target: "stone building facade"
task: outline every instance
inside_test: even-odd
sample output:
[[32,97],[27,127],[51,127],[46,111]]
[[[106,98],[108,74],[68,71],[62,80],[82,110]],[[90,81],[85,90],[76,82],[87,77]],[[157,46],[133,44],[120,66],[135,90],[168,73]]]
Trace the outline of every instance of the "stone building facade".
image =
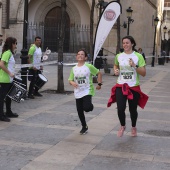
[[[140,47],[142,48],[146,55],[152,55],[153,48],[154,34],[154,19],[157,15],[161,21],[163,12],[164,0],[119,0],[122,7],[122,13],[120,16],[120,39],[127,34],[127,28],[123,28],[123,22],[127,23],[126,10],[130,6],[133,10],[132,17],[134,21],[130,26],[130,33],[135,39],[137,43],[137,48]],[[20,52],[22,48],[23,34],[23,26],[24,8],[24,4],[25,0],[0,0],[0,13],[1,17],[0,24],[0,34],[2,34],[4,39],[9,36],[13,36],[17,38],[18,42],[18,52]],[[47,20],[58,22],[56,19],[59,13],[61,4],[59,0],[28,0],[28,23],[42,23]],[[90,25],[90,12],[92,0],[66,0],[67,6],[66,10],[67,14],[68,27],[75,24],[80,25]],[[117,45],[117,27],[114,26],[106,40],[103,46],[107,51],[105,51],[106,55],[110,50],[110,54],[115,54]],[[160,50],[161,42],[159,38],[160,36],[160,21],[157,26],[156,43],[156,53],[158,54]],[[99,9],[95,5],[94,16],[94,32],[99,18]],[[28,37],[32,42],[35,41],[33,37],[37,35],[36,30],[34,30],[34,34],[32,34],[32,37]],[[96,0],[96,4],[97,6],[98,0]],[[109,2],[112,0],[104,0]],[[9,8],[7,7],[9,3]]]

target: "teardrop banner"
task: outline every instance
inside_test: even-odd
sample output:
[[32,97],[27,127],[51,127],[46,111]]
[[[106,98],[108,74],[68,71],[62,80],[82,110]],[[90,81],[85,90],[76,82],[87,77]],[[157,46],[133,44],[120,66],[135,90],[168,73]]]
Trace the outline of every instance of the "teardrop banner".
[[108,3],[106,7],[103,11],[97,26],[96,31],[94,43],[94,48],[93,63],[94,63],[97,56],[100,50],[108,35],[116,21],[120,14],[122,9],[120,3],[119,3],[115,1],[110,1],[112,2]]

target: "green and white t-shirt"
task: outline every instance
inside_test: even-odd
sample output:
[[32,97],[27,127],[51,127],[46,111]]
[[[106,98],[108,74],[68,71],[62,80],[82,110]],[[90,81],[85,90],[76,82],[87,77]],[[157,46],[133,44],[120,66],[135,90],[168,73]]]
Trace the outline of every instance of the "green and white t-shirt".
[[118,65],[120,70],[120,74],[119,74],[117,82],[118,84],[122,84],[127,83],[130,87],[137,86],[140,84],[139,81],[139,75],[136,71],[136,69],[130,66],[129,63],[129,59],[132,58],[132,59],[136,65],[139,65],[137,66],[142,67],[146,65],[145,62],[145,61],[142,55],[136,52],[134,52],[131,54],[127,54],[123,52],[124,53],[121,53],[117,55],[116,54],[115,61],[115,65]]
[[70,74],[69,79],[67,79],[75,82],[79,85],[78,86],[77,88],[74,88],[74,94],[76,99],[81,98],[87,95],[90,95],[94,96],[95,94],[95,88],[94,90],[92,75],[95,75],[100,71],[93,66],[93,65],[87,63],[86,62],[83,66],[79,67],[77,65],[72,68]]
[[[41,63],[42,51],[40,47],[37,47],[35,44],[31,46],[29,50],[28,55],[29,55],[33,56],[30,58],[31,62],[34,66],[35,67],[37,68],[35,69],[40,69],[40,65],[39,64]],[[37,66],[38,63],[39,66]]]
[[[15,70],[15,60],[13,56],[13,55],[10,50],[7,51],[2,54],[1,60],[5,62],[5,65],[8,70],[12,73],[14,74]],[[1,69],[0,70],[0,83],[11,83],[13,80],[14,79],[10,77],[6,72]]]

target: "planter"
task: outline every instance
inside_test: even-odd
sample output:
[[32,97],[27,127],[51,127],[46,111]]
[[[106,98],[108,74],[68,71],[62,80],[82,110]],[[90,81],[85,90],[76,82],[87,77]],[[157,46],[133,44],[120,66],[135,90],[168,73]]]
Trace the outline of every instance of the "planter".
[[160,57],[159,59],[158,57],[158,64],[160,65],[164,65],[165,61],[164,57]]

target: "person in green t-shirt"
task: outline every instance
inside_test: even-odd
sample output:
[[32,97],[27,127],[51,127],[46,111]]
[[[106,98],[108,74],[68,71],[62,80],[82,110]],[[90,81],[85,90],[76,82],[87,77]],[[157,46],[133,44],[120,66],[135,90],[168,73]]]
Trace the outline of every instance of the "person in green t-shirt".
[[92,65],[85,62],[86,61],[88,57],[86,52],[84,49],[80,49],[77,54],[76,58],[78,62],[78,64],[71,69],[70,75],[68,81],[69,79],[70,86],[71,84],[74,88],[74,93],[76,101],[76,104],[78,115],[80,119],[82,126],[82,130],[81,128],[80,134],[86,134],[88,129],[88,127],[86,123],[84,112],[88,112],[93,110],[92,97],[93,96],[95,95],[95,89],[94,89],[92,76],[95,75],[99,76],[98,77],[98,84],[96,88],[98,90],[102,89],[101,88],[102,82],[102,75],[100,71]]
[[121,126],[118,132],[118,137],[122,137],[126,127],[126,115],[125,113],[127,99],[128,100],[130,115],[132,128],[131,129],[131,136],[137,136],[137,131],[136,124],[138,115],[137,108],[138,104],[139,106],[139,101],[143,100],[144,102],[144,98],[140,100],[141,96],[144,95],[141,91],[140,88],[140,76],[145,76],[146,74],[145,61],[142,55],[135,51],[136,42],[132,36],[126,36],[122,38],[123,52],[119,54],[117,54],[115,58],[114,69],[114,74],[118,76],[117,83],[115,87],[115,96],[117,104],[118,117],[120,122]]
[[[14,77],[15,67],[15,60],[13,55],[15,50],[17,46],[17,42],[16,38],[12,37],[8,37],[6,40],[2,50],[2,53],[0,63],[0,100],[0,120],[3,121],[8,122],[11,120],[7,117],[15,118],[13,117],[18,117],[18,114],[12,112],[11,109],[11,99],[8,97],[6,95],[12,86],[12,82]],[[6,98],[6,116],[4,113],[4,100],[6,96]]]
[[36,82],[38,78],[38,74],[41,74],[41,70],[44,68],[41,66],[40,65],[42,56],[41,43],[41,37],[37,37],[39,36],[35,37],[35,41],[34,44],[32,44],[29,50],[28,55],[29,59],[28,57],[28,62],[29,64],[33,64],[33,67],[29,68],[29,75],[33,75],[31,76],[29,76],[28,79],[30,82],[28,94],[28,98],[33,99],[34,99],[34,95],[35,96],[41,97],[43,95],[38,92],[39,88],[35,86]]

